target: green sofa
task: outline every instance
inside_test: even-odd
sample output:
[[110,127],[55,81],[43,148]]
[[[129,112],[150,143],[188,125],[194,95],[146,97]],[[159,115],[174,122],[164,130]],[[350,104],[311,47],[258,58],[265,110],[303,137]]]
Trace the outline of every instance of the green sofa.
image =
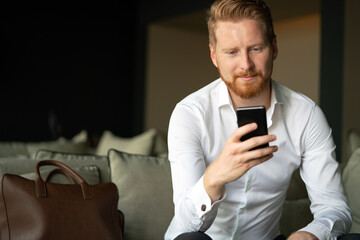
[[[60,139],[56,141],[35,143],[5,142],[0,142],[0,174],[9,173],[18,174],[30,179],[34,178],[34,169],[37,161],[45,159],[52,159],[62,161],[74,169],[87,180],[90,184],[111,181],[117,185],[119,192],[119,199],[118,208],[125,214],[125,240],[162,239],[173,214],[171,175],[169,162],[167,158],[167,149],[165,137],[153,128],[139,135],[132,138],[121,138],[106,130],[102,135],[96,148],[90,147],[87,142],[87,134],[84,130],[72,139]],[[288,191],[280,224],[282,233],[289,234],[310,222],[312,218],[309,208],[310,203],[308,199],[305,187],[298,172],[295,172]],[[360,206],[359,202],[360,192],[358,188],[360,181],[360,135],[352,130],[348,137],[349,160],[342,163],[341,167],[345,189],[349,199],[349,204],[353,214],[353,224],[351,232],[360,232]],[[63,176],[59,175],[53,181],[63,183],[67,181]],[[45,167],[40,173],[45,174],[52,169]]]

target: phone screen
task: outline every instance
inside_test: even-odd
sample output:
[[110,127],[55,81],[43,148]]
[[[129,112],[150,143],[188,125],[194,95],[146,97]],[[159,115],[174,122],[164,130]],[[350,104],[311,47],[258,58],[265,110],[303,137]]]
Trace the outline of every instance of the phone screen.
[[[268,133],[266,115],[266,110],[264,106],[256,106],[252,107],[247,107],[237,108],[237,119],[238,127],[251,123],[257,123],[258,127],[257,129],[243,136],[240,140],[243,141],[256,136],[267,135]],[[252,150],[269,146],[268,142],[267,144],[261,145],[252,149],[250,150]]]

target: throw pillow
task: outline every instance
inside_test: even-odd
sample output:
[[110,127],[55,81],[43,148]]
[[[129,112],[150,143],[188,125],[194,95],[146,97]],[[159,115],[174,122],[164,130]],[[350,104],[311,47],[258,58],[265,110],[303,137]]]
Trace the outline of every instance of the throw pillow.
[[343,182],[346,195],[347,195],[349,206],[352,212],[353,223],[350,232],[355,233],[360,233],[360,203],[359,205],[360,193],[359,189],[360,183],[360,149],[358,147],[352,155],[344,169],[342,177]]
[[100,139],[96,152],[97,155],[108,155],[108,150],[112,148],[121,151],[136,154],[148,155],[152,155],[152,152],[154,144],[156,133],[156,129],[151,129],[141,134],[131,138],[123,138],[115,135],[109,131],[104,131],[104,132]]
[[77,134],[71,138],[71,142],[76,143],[83,143],[88,141],[88,135],[87,130],[84,129],[82,130]]
[[169,162],[167,158],[132,154],[121,152],[111,149],[108,155],[110,163],[112,181],[117,185],[119,192],[119,196],[118,209],[124,212],[125,218],[125,239],[163,239],[166,230],[173,216],[172,188],[170,168]]
[[[29,179],[35,179],[35,171],[36,165],[39,160],[34,159],[10,158],[0,158],[0,176],[4,174],[13,174],[22,176]],[[91,163],[95,162],[89,161],[90,162],[75,159],[70,161],[62,160],[58,160],[64,163],[76,171],[90,184],[96,184],[101,182],[98,165],[95,169],[95,167],[90,165],[97,165]],[[45,174],[56,167],[50,166],[44,166],[40,168],[40,173],[45,172]],[[55,176],[60,174],[56,174],[54,177],[55,179]],[[65,180],[64,178],[60,181]],[[58,176],[57,178],[62,178]],[[110,179],[110,177],[107,178]]]
[[347,148],[348,158],[350,158],[352,154],[353,154],[356,149],[360,148],[360,133],[355,130],[349,130],[347,137]]
[[154,156],[160,156],[167,157],[168,155],[168,149],[166,140],[166,136],[165,136],[158,132],[156,135],[154,143],[153,152]]
[[[77,172],[89,185],[93,185],[101,183],[100,182],[100,178],[99,169],[97,166],[91,165],[89,166],[85,166],[78,168],[73,168],[73,170]],[[55,183],[67,184],[70,183],[66,176],[65,176],[61,174],[55,174],[50,180],[50,182]],[[55,167],[53,167],[45,166],[40,168],[40,173],[43,180]],[[35,180],[36,178],[36,174],[35,172],[31,172],[29,173],[21,174],[20,176],[31,180]]]
[[48,159],[53,160],[57,160],[63,162],[73,168],[77,168],[88,165],[94,165],[98,167],[100,172],[100,176],[101,182],[110,182],[110,177],[109,162],[107,156],[101,156],[90,154],[78,154],[58,152],[47,150],[39,150],[36,155],[36,160],[46,160]]

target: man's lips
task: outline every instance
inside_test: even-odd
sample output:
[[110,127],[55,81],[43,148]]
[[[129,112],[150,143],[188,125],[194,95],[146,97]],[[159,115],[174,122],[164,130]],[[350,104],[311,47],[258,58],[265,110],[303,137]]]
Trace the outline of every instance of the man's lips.
[[256,76],[257,75],[253,75],[249,76],[239,76],[237,77],[243,81],[247,81],[245,82],[253,80]]

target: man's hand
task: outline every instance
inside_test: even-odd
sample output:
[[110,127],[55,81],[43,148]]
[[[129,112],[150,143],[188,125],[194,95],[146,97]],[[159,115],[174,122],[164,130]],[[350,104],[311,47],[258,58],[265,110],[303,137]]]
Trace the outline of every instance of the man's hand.
[[267,135],[252,138],[242,142],[240,140],[242,136],[256,129],[257,125],[254,123],[243,126],[237,129],[227,140],[221,153],[217,159],[211,164],[209,166],[205,172],[204,177],[204,186],[213,203],[218,200],[219,200],[223,194],[225,185],[238,179],[246,173],[251,168],[268,160],[273,157],[273,153],[277,151],[277,146],[273,146],[249,151],[255,147],[274,141],[277,138],[273,135]]
[[304,231],[297,231],[290,235],[291,236],[287,239],[290,240],[318,240],[318,238],[314,235],[311,233]]

